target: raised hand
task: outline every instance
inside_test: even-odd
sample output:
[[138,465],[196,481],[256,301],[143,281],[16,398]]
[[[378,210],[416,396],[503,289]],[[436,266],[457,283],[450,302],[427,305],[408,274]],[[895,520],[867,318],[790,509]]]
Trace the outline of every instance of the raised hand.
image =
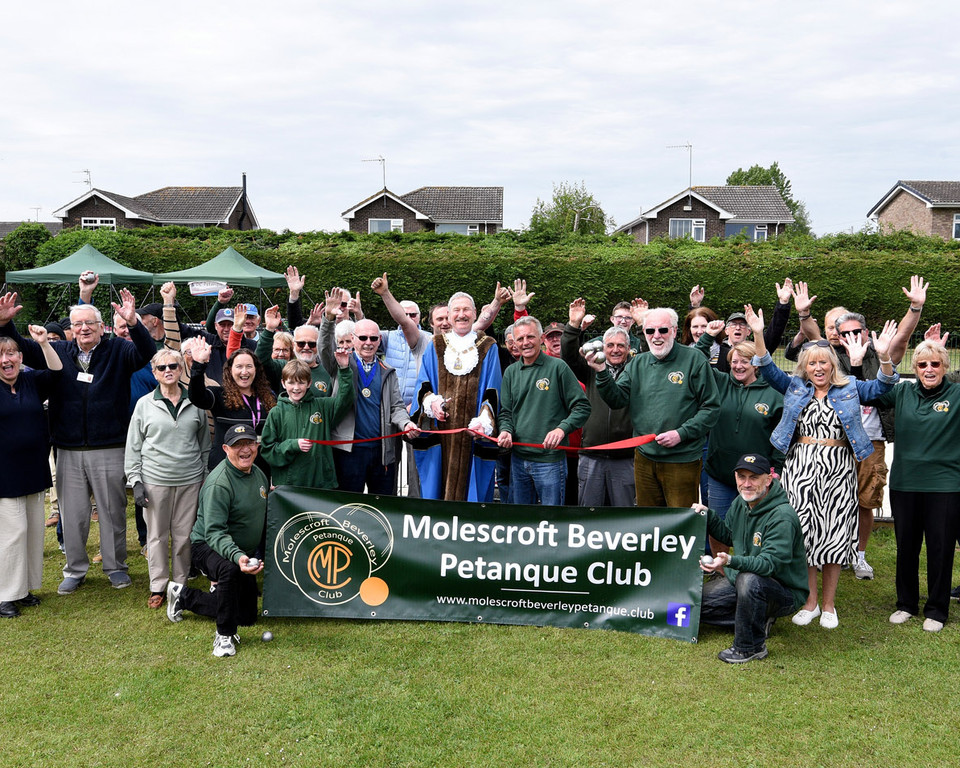
[[818,296],[810,296],[807,283],[800,281],[794,285],[793,294],[794,304],[798,314],[802,315],[809,314],[811,306]]
[[348,298],[348,305],[347,309],[348,313],[354,316],[354,319],[359,320],[364,318],[361,304],[360,293],[358,290],[354,298],[350,296],[349,292],[345,292]]
[[585,310],[585,300],[581,297],[579,297],[569,304],[568,321],[570,325],[576,328],[580,328],[586,313]]
[[721,335],[725,327],[725,321],[718,319],[719,320],[709,321],[705,332],[711,337],[716,338]]
[[234,332],[242,333],[246,319],[247,305],[244,303],[239,303],[234,307],[233,328]]
[[0,297],[0,326],[6,325],[11,320],[23,309],[23,306],[17,304],[18,294],[15,292],[9,292]]
[[218,302],[225,305],[229,303],[232,298],[234,294],[234,289],[227,287],[218,291]]
[[298,271],[297,267],[291,265],[286,268],[284,276],[288,286],[289,300],[294,303],[299,297],[299,295],[303,288],[305,283],[305,276],[301,276]]
[[121,316],[127,323],[129,327],[133,327],[138,321],[138,317],[135,310],[136,303],[133,294],[125,288],[120,291],[121,305],[111,302],[111,305],[115,312]]
[[631,314],[635,322],[638,326],[642,326],[645,315],[649,309],[648,301],[636,296],[631,302]]
[[703,301],[705,294],[704,290],[699,284],[690,289],[689,300],[691,308],[699,308]]
[[338,317],[341,313],[341,304],[346,303],[350,297],[348,292],[338,287],[334,287],[329,291],[325,291],[325,300],[324,304],[327,317],[331,319]]
[[171,281],[162,285],[159,291],[163,299],[163,303],[166,305],[173,305],[175,302],[177,291],[175,284]]
[[788,277],[784,279],[782,287],[780,283],[775,283],[779,303],[784,304],[788,304],[793,296],[793,283],[791,278]]
[[941,323],[936,323],[928,328],[923,337],[925,341],[931,341],[945,347],[950,333],[944,333],[941,337]]
[[510,300],[513,294],[508,286],[502,286],[499,280],[496,285],[493,301],[492,303],[499,307],[503,305],[506,301]]
[[389,287],[387,274],[385,271],[382,276],[374,279],[371,284],[371,288],[376,294],[381,296],[389,291]]
[[204,364],[209,362],[211,353],[211,345],[205,340],[199,337],[193,348],[192,355],[194,362]]
[[45,327],[41,325],[29,325],[28,330],[33,340],[39,344],[44,344],[48,342],[48,335]]
[[751,303],[744,305],[744,314],[748,324],[753,332],[755,339],[763,334],[764,326],[763,313],[761,309],[756,312],[753,309]]
[[307,320],[307,324],[312,325],[319,326],[324,318],[325,306],[318,303],[312,309]]
[[515,279],[512,297],[516,311],[523,311],[535,294],[534,292],[527,292],[527,285],[525,279]]
[[911,278],[910,290],[904,287],[901,289],[909,300],[912,308],[922,308],[926,299],[926,294],[929,284],[920,276],[914,274]]
[[885,360],[890,361],[889,351],[890,345],[896,334],[897,326],[896,321],[888,320],[884,325],[881,333],[878,337],[876,332],[871,332],[874,347],[881,361]]
[[264,321],[266,330],[272,332],[276,332],[280,327],[282,319],[278,304],[265,309]]

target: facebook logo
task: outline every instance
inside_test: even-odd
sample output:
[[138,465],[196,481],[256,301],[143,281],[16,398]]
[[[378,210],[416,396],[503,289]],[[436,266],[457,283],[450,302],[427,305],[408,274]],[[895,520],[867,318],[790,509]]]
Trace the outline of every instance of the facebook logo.
[[690,622],[690,614],[692,606],[688,604],[669,602],[667,609],[667,624],[672,626],[681,627],[688,627]]

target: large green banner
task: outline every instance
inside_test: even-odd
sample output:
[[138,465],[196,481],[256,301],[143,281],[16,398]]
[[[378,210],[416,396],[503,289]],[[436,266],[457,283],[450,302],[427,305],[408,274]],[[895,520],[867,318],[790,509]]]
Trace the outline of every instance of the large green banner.
[[307,616],[386,620],[453,621],[623,630],[695,642],[698,634],[702,577],[698,562],[705,546],[705,517],[691,509],[549,507],[449,502],[374,496],[282,486],[270,494],[263,613],[269,616]]

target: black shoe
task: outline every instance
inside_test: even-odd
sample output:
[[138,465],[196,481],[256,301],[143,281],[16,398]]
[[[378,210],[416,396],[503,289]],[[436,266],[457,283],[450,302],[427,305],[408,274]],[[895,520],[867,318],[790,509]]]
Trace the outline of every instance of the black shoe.
[[14,602],[9,602],[5,601],[0,603],[0,617],[5,618],[14,618],[20,616],[20,612]]
[[765,629],[765,639],[769,639],[772,629],[776,621],[776,617],[771,617],[766,620]]
[[33,607],[39,605],[41,602],[40,598],[37,597],[31,593],[28,592],[27,596],[14,602],[21,607]]
[[731,647],[722,651],[718,654],[718,658],[722,661],[733,664],[744,663],[765,658],[769,655],[767,649],[764,645],[760,650],[750,653],[740,652],[736,647]]
[[958,586],[952,589],[950,593],[951,598],[960,600],[960,584]]

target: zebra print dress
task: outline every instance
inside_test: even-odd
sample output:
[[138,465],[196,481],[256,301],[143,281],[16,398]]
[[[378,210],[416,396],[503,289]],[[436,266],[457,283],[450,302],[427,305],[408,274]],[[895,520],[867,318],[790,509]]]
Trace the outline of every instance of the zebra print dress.
[[[810,567],[851,562],[855,555],[858,536],[858,508],[856,471],[853,453],[848,446],[827,446],[794,442],[788,452],[784,466],[783,485],[790,501],[798,515],[804,535],[807,563]],[[826,398],[814,397],[799,416],[797,427],[797,435],[822,439],[844,440],[845,436],[840,419]]]

